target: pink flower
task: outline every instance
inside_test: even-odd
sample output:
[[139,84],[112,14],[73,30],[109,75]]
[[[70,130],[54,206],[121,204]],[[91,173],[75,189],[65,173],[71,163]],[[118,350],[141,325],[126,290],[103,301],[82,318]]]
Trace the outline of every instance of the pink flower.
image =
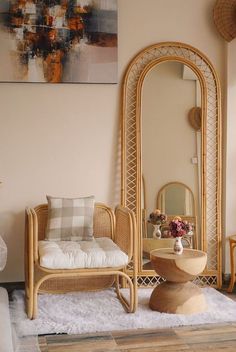
[[188,233],[191,229],[192,227],[186,221],[182,221],[180,217],[177,217],[170,221],[169,226],[170,232],[173,237],[181,237]]

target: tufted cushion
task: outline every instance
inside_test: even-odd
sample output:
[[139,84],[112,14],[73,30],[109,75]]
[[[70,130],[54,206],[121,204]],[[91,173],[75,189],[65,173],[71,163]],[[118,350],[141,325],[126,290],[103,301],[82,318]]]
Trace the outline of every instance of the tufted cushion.
[[39,249],[40,265],[47,268],[54,269],[65,269],[88,268],[96,268],[113,267],[124,266],[128,264],[128,256],[123,252],[120,249],[111,239],[103,237],[94,239],[91,241],[58,241],[54,242],[50,241],[39,241]]
[[59,198],[47,196],[48,204],[48,218],[45,238],[48,240],[53,241],[69,240],[74,241],[84,240],[89,241],[93,239],[93,222],[94,202],[94,198],[93,196],[81,198]]

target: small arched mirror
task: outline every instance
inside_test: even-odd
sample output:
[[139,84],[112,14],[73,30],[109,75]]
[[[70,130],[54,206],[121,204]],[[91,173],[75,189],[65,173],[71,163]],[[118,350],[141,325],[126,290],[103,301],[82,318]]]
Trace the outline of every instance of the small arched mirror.
[[[191,227],[191,231],[182,237],[182,243],[185,248],[198,249],[200,242],[200,224],[196,215],[195,197],[191,189],[183,183],[179,182],[170,182],[162,186],[158,192],[156,199],[156,203],[155,208],[159,210],[161,214],[166,214],[166,221],[162,224],[158,226],[159,231],[159,238],[156,237],[157,226],[152,224],[147,214],[146,203],[142,204],[144,207],[142,212],[143,216],[142,238],[143,248],[143,270],[149,270],[151,267],[150,260],[150,251],[159,248],[164,248],[173,244],[173,239],[170,235],[169,226],[169,222],[178,216],[184,221],[188,222]],[[145,198],[145,186],[142,192]]]
[[158,193],[157,198],[157,208],[161,210],[161,212],[169,216],[173,215],[174,216],[195,216],[195,202],[193,193],[190,188],[186,185],[182,183],[178,182],[170,182],[163,186]]
[[194,195],[191,189],[186,185],[180,182],[171,182],[164,185],[159,191],[157,197],[157,208],[163,213],[167,215],[167,222],[165,227],[164,225],[162,230],[164,238],[164,233],[166,230],[168,234],[168,222],[177,216],[183,220],[188,222],[191,226],[191,230],[182,240],[184,247],[197,249],[199,247],[200,239],[200,224],[198,220],[199,218],[196,214],[196,210],[195,199]]

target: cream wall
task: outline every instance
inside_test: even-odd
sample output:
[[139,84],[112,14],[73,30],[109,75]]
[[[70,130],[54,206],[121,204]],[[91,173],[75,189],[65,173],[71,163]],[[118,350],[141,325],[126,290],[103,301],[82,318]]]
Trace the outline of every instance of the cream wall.
[[224,42],[217,33],[212,20],[212,8],[216,0],[118,0],[119,18],[118,28],[119,34],[118,68],[119,69],[118,85],[85,85],[0,84],[1,123],[0,138],[1,142],[0,155],[0,178],[3,182],[0,188],[0,231],[8,245],[8,263],[6,269],[0,275],[0,282],[23,280],[23,249],[24,209],[26,205],[33,205],[45,201],[45,194],[71,196],[94,194],[98,200],[113,205],[117,203],[119,186],[116,175],[119,169],[117,165],[118,151],[117,145],[118,137],[118,122],[120,99],[121,79],[128,63],[135,54],[148,45],[162,41],[179,41],[187,43],[199,49],[210,58],[222,80],[224,76]]

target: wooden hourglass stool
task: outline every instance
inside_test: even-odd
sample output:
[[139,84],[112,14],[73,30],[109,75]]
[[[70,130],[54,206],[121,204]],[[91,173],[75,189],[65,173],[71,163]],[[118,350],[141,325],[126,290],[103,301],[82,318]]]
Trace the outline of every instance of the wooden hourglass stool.
[[202,290],[191,281],[198,275],[203,272],[207,262],[207,254],[202,251],[190,249],[184,249],[183,253],[180,255],[175,254],[172,248],[164,248],[151,251],[150,255],[153,268],[160,276],[166,279],[166,281],[155,287],[151,295],[149,303],[149,307],[153,310],[161,312],[177,314],[190,314],[204,312],[207,308],[207,304]]
[[233,291],[234,285],[236,281],[235,267],[235,263],[234,250],[236,246],[236,235],[234,235],[229,237],[230,249],[230,254],[231,272],[231,279],[227,292],[231,293]]

